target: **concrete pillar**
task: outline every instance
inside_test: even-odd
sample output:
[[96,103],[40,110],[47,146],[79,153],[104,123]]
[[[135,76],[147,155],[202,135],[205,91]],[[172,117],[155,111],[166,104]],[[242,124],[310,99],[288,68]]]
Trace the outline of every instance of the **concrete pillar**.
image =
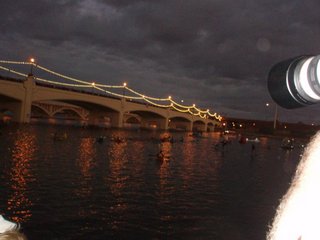
[[192,121],[187,125],[187,129],[185,129],[189,132],[192,132],[193,128],[193,122]]
[[126,106],[126,100],[123,96],[123,98],[121,98],[121,108],[124,110]]
[[31,109],[33,97],[33,90],[35,86],[34,76],[33,75],[29,75],[25,81],[24,80],[23,86],[25,90],[24,97],[24,99],[21,105],[20,117],[19,122],[25,123],[29,123],[30,122],[31,114]]
[[205,121],[204,130],[202,131],[207,132],[208,123],[206,122]]
[[169,126],[169,118],[168,117],[164,119],[162,129],[164,130],[168,130]]
[[114,127],[118,128],[122,128],[123,126],[124,113],[121,110],[120,112],[112,114],[111,122],[111,126]]

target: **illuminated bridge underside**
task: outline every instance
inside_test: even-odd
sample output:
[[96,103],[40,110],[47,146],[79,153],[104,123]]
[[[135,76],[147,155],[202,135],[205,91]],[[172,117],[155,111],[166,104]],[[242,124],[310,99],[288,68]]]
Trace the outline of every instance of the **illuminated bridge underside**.
[[116,127],[120,128],[133,125],[145,128],[170,129],[176,129],[188,131],[196,130],[201,131],[213,130],[215,125],[219,123],[217,120],[208,118],[204,119],[187,113],[180,112],[170,109],[153,106],[143,103],[129,101],[122,98],[114,98],[64,89],[60,89],[46,86],[37,85],[31,75],[23,82],[1,79],[0,84],[0,108],[1,112],[8,111],[12,112],[12,120],[17,122],[28,123],[35,118],[40,118],[55,119],[61,117],[72,119],[87,124],[103,123],[111,127]]

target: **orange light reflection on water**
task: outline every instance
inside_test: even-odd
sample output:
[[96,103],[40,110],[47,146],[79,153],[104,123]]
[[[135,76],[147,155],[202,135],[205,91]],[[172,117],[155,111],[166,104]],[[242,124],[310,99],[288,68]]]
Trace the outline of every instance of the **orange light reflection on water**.
[[[91,180],[93,175],[93,171],[92,171],[96,164],[95,160],[96,152],[95,144],[96,140],[93,138],[82,138],[80,141],[78,155],[77,162],[81,175],[79,182],[79,187],[75,189],[75,195],[82,199],[90,198],[91,194],[92,194],[93,188]],[[89,205],[88,208],[80,208],[78,213],[80,216],[87,217],[95,213]]]
[[160,196],[159,196],[161,201],[166,201],[167,197],[172,194],[173,187],[169,186],[170,178],[171,177],[169,169],[170,161],[172,161],[172,159],[170,159],[171,155],[172,143],[170,142],[164,142],[159,145],[159,146],[164,156],[164,158],[160,166],[159,172],[160,188]]
[[121,191],[124,187],[127,179],[129,179],[127,175],[123,173],[124,168],[128,160],[125,153],[125,149],[127,144],[126,142],[113,142],[110,147],[110,153],[109,151],[110,161],[110,177],[112,181],[111,186],[111,191],[114,196],[119,197],[122,195],[122,191]]
[[28,132],[21,132],[18,138],[15,140],[13,149],[12,150],[12,166],[10,175],[11,179],[12,186],[11,187],[13,191],[8,198],[7,203],[7,209],[12,212],[12,220],[19,222],[24,222],[28,220],[32,215],[30,208],[33,204],[31,200],[28,197],[28,184],[36,180],[30,170],[30,163],[33,159],[36,148],[35,139],[35,135]]
[[183,158],[184,174],[181,175],[183,180],[184,180],[183,188],[188,188],[191,177],[194,169],[193,168],[193,163],[195,152],[195,146],[193,142],[193,138],[189,137],[185,140],[187,141],[184,141],[182,151]]
[[94,157],[96,153],[94,146],[95,142],[95,139],[91,138],[82,138],[80,143],[79,150],[79,155],[78,162],[82,175],[86,178],[88,178],[92,176],[91,169],[93,168],[94,164]]
[[91,179],[92,175],[92,169],[95,165],[94,158],[96,154],[96,150],[94,146],[95,142],[95,138],[82,138],[80,143],[79,150],[79,156],[77,160],[78,165],[81,173],[83,177],[81,179],[81,184],[80,188],[76,190],[76,194],[79,196],[83,197],[87,197],[91,194],[92,190],[92,187],[88,181]]
[[[111,193],[114,197],[114,202],[112,206],[110,206],[110,210],[111,214],[114,213],[119,216],[123,216],[128,208],[128,204],[125,200],[124,194],[126,190],[126,186],[129,180],[129,176],[126,172],[128,161],[128,156],[126,152],[127,145],[127,141],[126,137],[124,133],[113,136],[112,135],[112,139],[108,153],[109,165],[109,169],[110,173],[108,179],[109,184]],[[115,229],[120,229],[123,222],[119,219],[114,219],[111,223],[112,229],[117,230]]]

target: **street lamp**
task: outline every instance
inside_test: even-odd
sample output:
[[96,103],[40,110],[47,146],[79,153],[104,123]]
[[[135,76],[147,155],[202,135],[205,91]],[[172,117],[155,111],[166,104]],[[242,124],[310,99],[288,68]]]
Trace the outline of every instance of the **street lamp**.
[[125,81],[123,84],[123,99],[125,96],[125,91],[127,84]]
[[91,84],[92,88],[92,95],[94,93],[95,83],[96,82],[92,82]]
[[30,58],[31,67],[30,72],[31,77],[33,74],[33,68],[35,60],[34,58]]
[[[273,122],[273,128],[276,129],[276,125],[278,117],[278,108],[276,103],[275,106],[275,112]],[[266,107],[269,107],[271,105],[268,103],[266,103]]]

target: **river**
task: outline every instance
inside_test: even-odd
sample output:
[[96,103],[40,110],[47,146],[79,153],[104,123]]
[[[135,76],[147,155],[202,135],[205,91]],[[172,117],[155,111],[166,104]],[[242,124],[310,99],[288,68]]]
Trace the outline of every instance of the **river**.
[[[46,239],[72,240],[91,239],[207,239],[258,240],[265,239],[265,235],[280,199],[287,189],[300,157],[302,150],[298,147],[290,151],[283,150],[279,147],[282,139],[264,137],[260,137],[260,142],[255,144],[255,151],[251,151],[251,144],[239,144],[235,139],[223,148],[214,146],[219,140],[219,133],[207,133],[201,137],[195,138],[181,132],[170,133],[173,138],[173,142],[158,143],[162,132],[137,130],[85,129],[75,127],[42,125],[9,125],[1,128],[0,143],[0,213],[9,219],[20,223],[29,240]],[[156,156],[161,148],[166,157],[162,163]],[[67,134],[67,139],[54,139],[54,133]],[[101,135],[101,142],[96,140]]]

